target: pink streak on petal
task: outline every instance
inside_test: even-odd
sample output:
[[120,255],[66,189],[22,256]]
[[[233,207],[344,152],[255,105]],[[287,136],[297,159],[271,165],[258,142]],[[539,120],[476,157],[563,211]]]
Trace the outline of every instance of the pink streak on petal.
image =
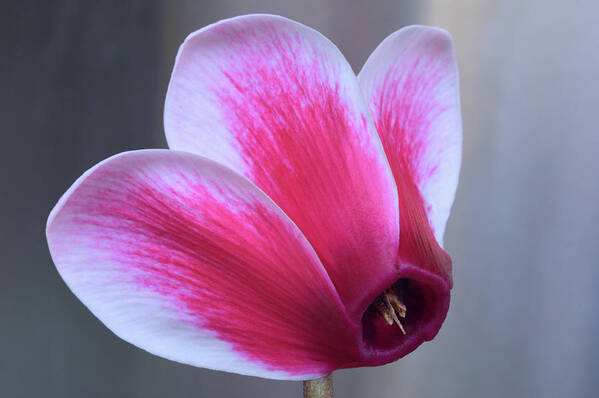
[[[72,272],[83,269],[89,276],[102,272],[102,264],[108,262],[117,264],[115,284],[133,278],[137,296],[159,294],[176,314],[175,319],[160,330],[149,332],[158,339],[143,346],[150,351],[160,343],[160,337],[180,328],[179,324],[192,325],[196,330],[210,333],[231,345],[240,357],[265,369],[295,375],[321,375],[359,360],[363,356],[358,347],[359,329],[347,318],[342,304],[315,253],[300,232],[279,209],[247,180],[222,166],[190,154],[156,150],[120,155],[92,172],[62,204],[58,214],[51,217],[49,235],[54,258],[68,284]],[[90,292],[76,286],[72,289],[94,310],[106,305],[102,290]],[[94,254],[84,263],[72,263],[60,261],[88,250]],[[242,364],[231,363],[225,370],[238,371]],[[111,319],[109,314],[102,319],[110,328]],[[168,356],[176,360],[181,353],[174,351]]]
[[404,337],[367,312],[363,323],[365,338],[377,352],[372,361],[376,365],[400,358],[436,335],[445,318],[449,305],[452,282],[452,260],[441,247],[443,233],[456,190],[461,154],[461,128],[457,69],[450,36],[440,29],[417,26],[402,29],[385,39],[372,54],[359,75],[359,80],[391,167],[398,188],[400,221],[399,272],[400,278],[408,280],[412,290],[406,299],[408,333]]
[[[190,36],[181,49],[170,86],[165,115],[169,145],[174,148],[194,151],[221,160],[245,175],[267,193],[298,226],[313,246],[352,317],[358,321],[363,311],[396,274],[395,261],[397,255],[399,226],[396,188],[381,146],[363,101],[353,72],[336,48],[318,33],[281,17],[251,16],[217,24]],[[211,133],[205,126],[216,116],[225,130],[218,138],[227,149],[210,147]],[[189,146],[191,134],[207,143],[206,147]],[[210,106],[201,109],[188,106],[197,102],[210,98]]]
[[370,108],[401,195],[398,180],[409,178],[416,187],[436,239],[442,244],[442,237],[456,190],[460,166],[462,133],[460,113],[458,75],[452,41],[448,33],[440,29],[421,26],[413,26],[404,28],[385,39],[373,53],[358,76]]
[[419,267],[426,273],[440,276],[451,285],[451,260],[440,246],[443,231],[455,191],[459,171],[461,140],[461,129],[457,83],[457,72],[451,39],[447,33],[438,29],[415,26],[402,29],[385,40],[370,57],[360,74],[360,81],[367,98],[399,191],[400,221],[400,263]]

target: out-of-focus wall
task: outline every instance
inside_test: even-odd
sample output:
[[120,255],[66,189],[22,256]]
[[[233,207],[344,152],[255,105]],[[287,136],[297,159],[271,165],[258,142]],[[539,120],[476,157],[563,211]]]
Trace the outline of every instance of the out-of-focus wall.
[[0,22],[7,32],[0,37],[2,47],[0,113],[4,122],[0,177],[5,188],[0,194],[1,230],[0,249],[0,396],[15,397],[164,397],[268,397],[301,396],[299,383],[272,381],[193,368],[152,356],[116,338],[70,293],[52,266],[43,235],[45,218],[61,193],[86,169],[113,153],[136,148],[165,146],[161,123],[162,104],[177,47],[189,32],[223,18],[250,12],[279,13],[318,29],[336,43],[357,72],[373,48],[390,33],[404,25],[418,23],[439,25],[453,33],[460,65],[464,129],[464,157],[459,190],[444,242],[454,261],[455,283],[450,313],[437,338],[395,364],[383,367],[340,371],[334,375],[338,397],[594,397],[599,389],[599,290],[595,286],[599,276],[599,181],[596,160],[599,156],[599,140],[595,121],[599,102],[598,2],[586,1],[528,0],[322,1],[251,1],[195,1],[90,3],[62,1],[35,4],[0,1]]
[[[578,0],[567,2],[535,0],[521,1],[437,1],[431,2],[424,21],[439,24],[454,32],[462,74],[465,148],[461,182],[452,218],[446,233],[446,244],[454,256],[456,285],[452,309],[440,339],[445,345],[430,362],[445,370],[436,387],[408,389],[409,395],[441,393],[440,385],[452,396],[592,397],[599,393],[599,294],[596,285],[599,274],[599,184],[597,160],[599,153],[599,132],[593,122],[599,103],[599,51],[598,3]],[[407,372],[417,371],[416,367],[406,364]]]

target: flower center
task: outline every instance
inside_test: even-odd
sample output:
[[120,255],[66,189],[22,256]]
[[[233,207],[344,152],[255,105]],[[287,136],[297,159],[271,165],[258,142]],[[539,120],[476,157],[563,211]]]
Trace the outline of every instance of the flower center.
[[410,275],[398,279],[392,285],[388,285],[371,303],[362,316],[362,336],[364,343],[379,355],[392,355],[395,359],[399,355],[405,355],[423,341],[430,340],[436,333],[446,315],[449,304],[449,289],[433,279],[417,278]]
[[379,314],[384,318],[388,325],[396,324],[404,335],[407,334],[399,318],[405,318],[407,309],[406,305],[403,303],[393,287],[387,289],[375,300],[374,305]]

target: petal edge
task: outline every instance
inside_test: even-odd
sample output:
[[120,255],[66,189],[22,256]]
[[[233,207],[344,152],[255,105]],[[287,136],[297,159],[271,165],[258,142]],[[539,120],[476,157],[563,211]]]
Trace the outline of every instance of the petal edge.
[[[163,150],[144,150],[115,155],[86,172],[63,196],[49,216],[47,235],[51,253],[60,274],[77,297],[118,336],[150,352],[176,361],[209,368],[276,379],[302,379],[320,376],[339,366],[339,362],[355,360],[358,354],[350,322],[324,268],[302,234],[273,203],[249,181],[220,165],[192,154]],[[206,198],[218,195],[217,201]],[[218,210],[226,213],[219,219]]]

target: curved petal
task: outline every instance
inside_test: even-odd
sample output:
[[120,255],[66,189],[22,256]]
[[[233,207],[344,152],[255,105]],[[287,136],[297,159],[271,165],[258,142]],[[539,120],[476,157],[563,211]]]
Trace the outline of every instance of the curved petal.
[[461,159],[462,129],[460,112],[458,72],[451,36],[443,29],[421,26],[411,26],[402,29],[391,35],[382,42],[368,59],[358,78],[399,187],[403,184],[400,180],[409,178],[415,183],[422,198],[435,235],[440,244],[456,191]]
[[[359,81],[368,103],[392,169],[399,190],[400,220],[400,263],[403,268],[412,268],[411,272],[420,270],[422,279],[440,275],[451,287],[451,259],[441,248],[444,229],[456,191],[461,158],[461,144],[462,138],[457,67],[451,37],[445,30],[421,26],[410,26],[402,29],[385,39],[370,56],[359,75]],[[439,327],[446,314],[442,310],[439,314]]]
[[300,379],[323,375],[345,363],[355,362],[357,357],[356,325],[347,318],[342,304],[327,274],[304,236],[278,207],[249,181],[232,171],[211,161],[192,154],[165,150],[146,150],[120,154],[102,162],[84,174],[59,201],[48,219],[47,238],[52,256],[59,272],[76,296],[118,336],[152,353],[177,361],[203,367],[271,378]]
[[194,152],[225,164],[245,176],[266,192],[298,226],[313,246],[352,316],[357,318],[380,291],[395,268],[398,243],[398,216],[396,187],[381,145],[361,95],[357,80],[349,65],[334,45],[319,33],[305,26],[281,17],[265,15],[249,15],[219,22],[190,35],[180,48],[168,91],[165,108],[165,127],[169,146],[174,149]]

